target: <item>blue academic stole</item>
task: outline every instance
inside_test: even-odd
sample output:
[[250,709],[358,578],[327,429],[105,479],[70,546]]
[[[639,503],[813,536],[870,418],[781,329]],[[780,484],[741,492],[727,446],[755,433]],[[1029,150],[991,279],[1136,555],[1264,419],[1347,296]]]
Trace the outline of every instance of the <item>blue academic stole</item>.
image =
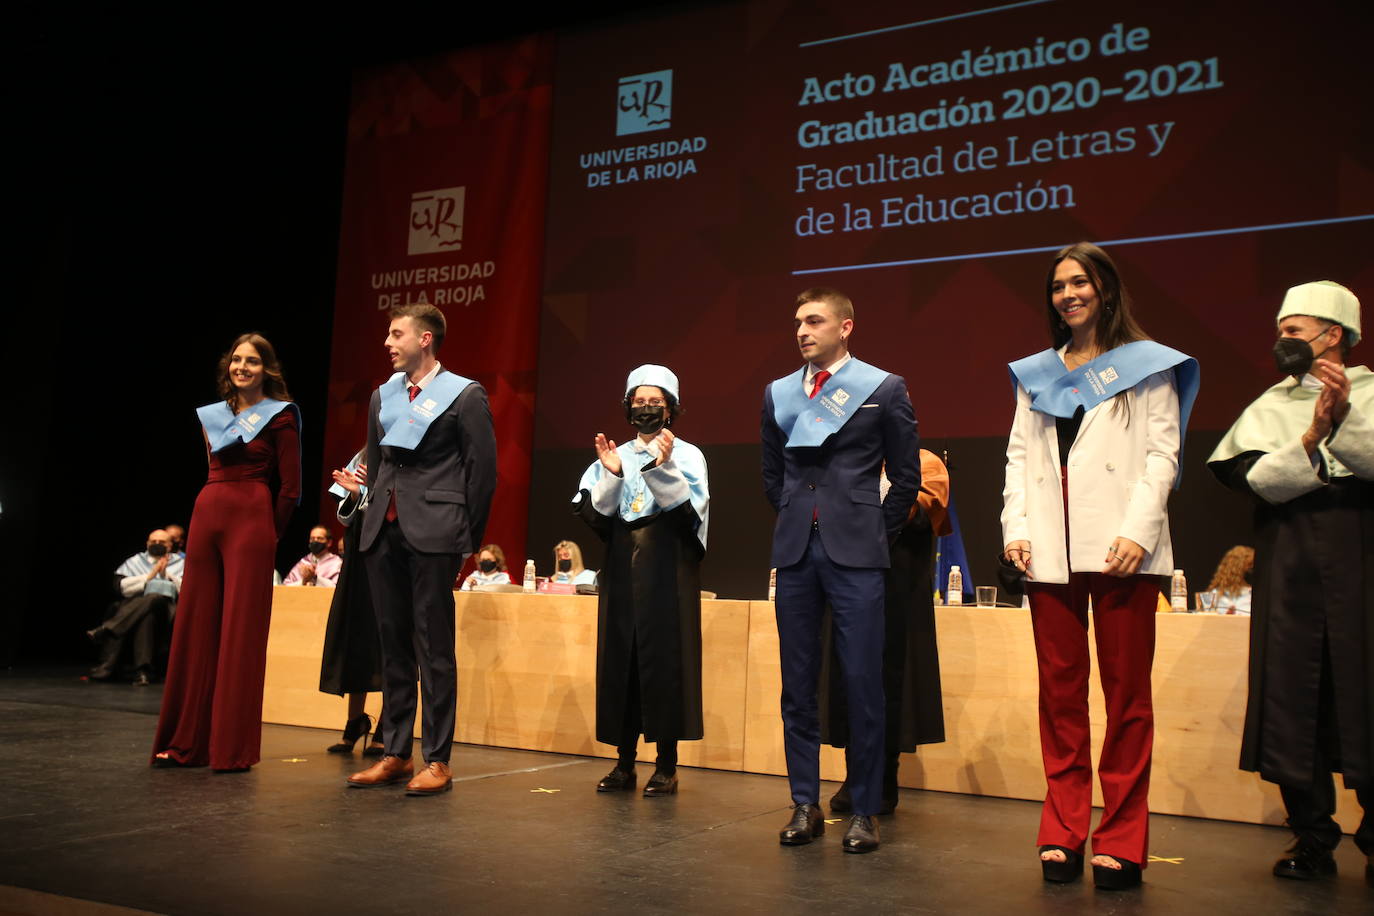
[[1071,418],[1080,406],[1086,412],[1122,392],[1129,390],[1151,375],[1173,368],[1180,406],[1180,471],[1175,486],[1181,478],[1182,441],[1200,385],[1200,369],[1196,359],[1153,341],[1143,340],[1129,343],[1108,351],[1074,370],[1067,370],[1055,349],[1049,349],[1009,364],[1012,381],[1021,385],[1031,396],[1031,409],[1054,417]]
[[782,431],[788,435],[787,447],[818,447],[830,436],[839,431],[890,373],[852,358],[827,380],[816,398],[808,398],[803,383],[807,367],[771,383],[775,420]]
[[434,419],[445,411],[473,380],[442,370],[419,394],[414,401],[410,401],[406,373],[398,372],[379,388],[380,396],[379,421],[384,433],[380,445],[413,450],[420,444]]
[[225,401],[220,401],[197,408],[197,415],[205,431],[211,452],[217,453],[233,445],[250,442],[284,409],[289,408],[295,412],[298,426],[301,422],[299,409],[295,403],[265,398],[235,415]]
[[[328,492],[341,500],[346,499],[353,495],[352,493],[336,482],[329,487]],[[345,468],[346,471],[355,472],[360,464],[364,462],[366,456],[365,450],[357,453],[348,463]],[[361,485],[360,497],[365,496],[368,490],[367,485]]]

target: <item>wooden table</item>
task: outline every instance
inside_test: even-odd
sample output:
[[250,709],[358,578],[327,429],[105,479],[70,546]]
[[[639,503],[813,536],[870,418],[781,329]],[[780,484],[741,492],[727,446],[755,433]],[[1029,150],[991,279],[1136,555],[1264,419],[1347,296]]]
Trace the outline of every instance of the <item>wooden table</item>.
[[[614,758],[614,748],[594,742],[596,599],[586,596],[457,593],[458,742]],[[1280,825],[1284,816],[1277,788],[1237,768],[1246,697],[1248,617],[1160,614],[1153,679],[1156,725],[1150,804],[1153,812]],[[903,756],[899,780],[905,787],[1038,800],[1045,786],[1039,753],[1036,667],[1028,611],[1009,608],[941,607],[937,611],[947,741]],[[680,745],[683,765],[774,774],[785,773],[779,708],[780,682],[776,626],[771,602],[707,599],[702,606],[705,740]],[[343,700],[318,692],[319,663],[331,590],[306,587],[277,587],[269,640],[264,716],[266,722],[338,729],[346,718]],[[1358,824],[1359,810],[1352,791],[1340,789],[1337,818],[1349,833]],[[1100,686],[1093,680],[1090,705],[1096,759],[1105,722]],[[843,752],[825,747],[822,753],[822,778],[843,779]],[[376,716],[381,698],[370,694],[367,711]],[[650,746],[641,758],[653,760]]]

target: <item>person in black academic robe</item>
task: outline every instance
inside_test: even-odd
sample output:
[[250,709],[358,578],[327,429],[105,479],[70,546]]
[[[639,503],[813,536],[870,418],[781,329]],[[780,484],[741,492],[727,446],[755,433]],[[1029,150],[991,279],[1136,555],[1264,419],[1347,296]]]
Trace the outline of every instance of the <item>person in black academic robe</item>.
[[703,737],[701,680],[700,563],[704,554],[709,500],[705,462],[700,450],[667,430],[679,412],[677,376],[660,366],[642,366],[629,375],[624,405],[627,417],[640,434],[619,448],[602,434],[596,436],[598,457],[583,475],[573,509],[605,544],[605,561],[599,576],[596,739],[617,747],[618,764],[598,785],[598,792],[633,790],[638,736],[657,744],[656,768],[643,793],[650,798],[677,792],[677,741]]
[[337,510],[337,518],[345,526],[343,561],[333,594],[324,636],[319,687],[321,692],[348,697],[348,716],[341,741],[326,749],[332,753],[349,753],[358,739],[372,733],[372,741],[365,744],[364,755],[377,757],[384,752],[381,716],[374,730],[364,708],[366,693],[382,691],[383,671],[380,640],[366,566],[359,548],[366,471],[363,463],[365,452],[360,451],[346,468],[334,472],[335,486],[346,493]]
[[[891,814],[898,802],[898,765],[901,752],[916,752],[918,745],[939,743],[945,740],[941,683],[935,623],[932,574],[936,539],[948,532],[949,475],[942,461],[931,452],[921,449],[921,487],[907,523],[890,548],[891,565],[885,576],[885,634],[883,674],[885,697],[885,749],[880,814]],[[820,701],[822,740],[833,746],[846,748],[849,743],[848,706],[827,612],[822,632],[827,644],[823,652]],[[830,800],[831,813],[849,813],[852,809],[847,781]]]
[[1290,288],[1280,311],[1276,363],[1288,377],[1249,405],[1207,461],[1222,484],[1255,497],[1255,539],[1248,697],[1240,766],[1279,786],[1296,843],[1273,867],[1276,876],[1308,879],[1335,874],[1333,850],[1341,838],[1332,773],[1339,771],[1365,811],[1354,840],[1369,860],[1365,877],[1374,885],[1374,607],[1374,376],[1363,366],[1347,367],[1347,351],[1359,338],[1359,302],[1346,288],[1324,281]]

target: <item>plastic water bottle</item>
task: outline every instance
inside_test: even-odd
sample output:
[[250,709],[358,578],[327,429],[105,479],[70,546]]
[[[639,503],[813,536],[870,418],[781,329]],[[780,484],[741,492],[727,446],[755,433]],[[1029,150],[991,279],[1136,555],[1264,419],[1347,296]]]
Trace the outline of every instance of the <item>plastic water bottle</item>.
[[1182,569],[1174,569],[1172,574],[1171,593],[1171,607],[1174,612],[1187,612],[1188,595],[1186,578]]
[[536,571],[534,559],[527,559],[524,570],[523,587],[523,591],[531,593],[536,590]]
[[949,572],[945,599],[945,605],[962,605],[962,574],[959,565],[952,565]]
[[771,603],[776,600],[776,583],[777,571],[775,567],[770,570],[768,589],[768,599]]

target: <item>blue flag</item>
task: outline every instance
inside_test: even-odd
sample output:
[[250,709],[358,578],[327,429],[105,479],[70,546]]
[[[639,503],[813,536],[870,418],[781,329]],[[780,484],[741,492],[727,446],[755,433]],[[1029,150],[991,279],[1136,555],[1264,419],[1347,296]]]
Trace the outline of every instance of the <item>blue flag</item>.
[[935,586],[936,592],[944,600],[951,566],[958,565],[961,569],[963,604],[970,604],[974,602],[974,580],[968,562],[962,537],[960,524],[952,493],[948,509],[948,518],[952,533],[937,538],[936,553]]

